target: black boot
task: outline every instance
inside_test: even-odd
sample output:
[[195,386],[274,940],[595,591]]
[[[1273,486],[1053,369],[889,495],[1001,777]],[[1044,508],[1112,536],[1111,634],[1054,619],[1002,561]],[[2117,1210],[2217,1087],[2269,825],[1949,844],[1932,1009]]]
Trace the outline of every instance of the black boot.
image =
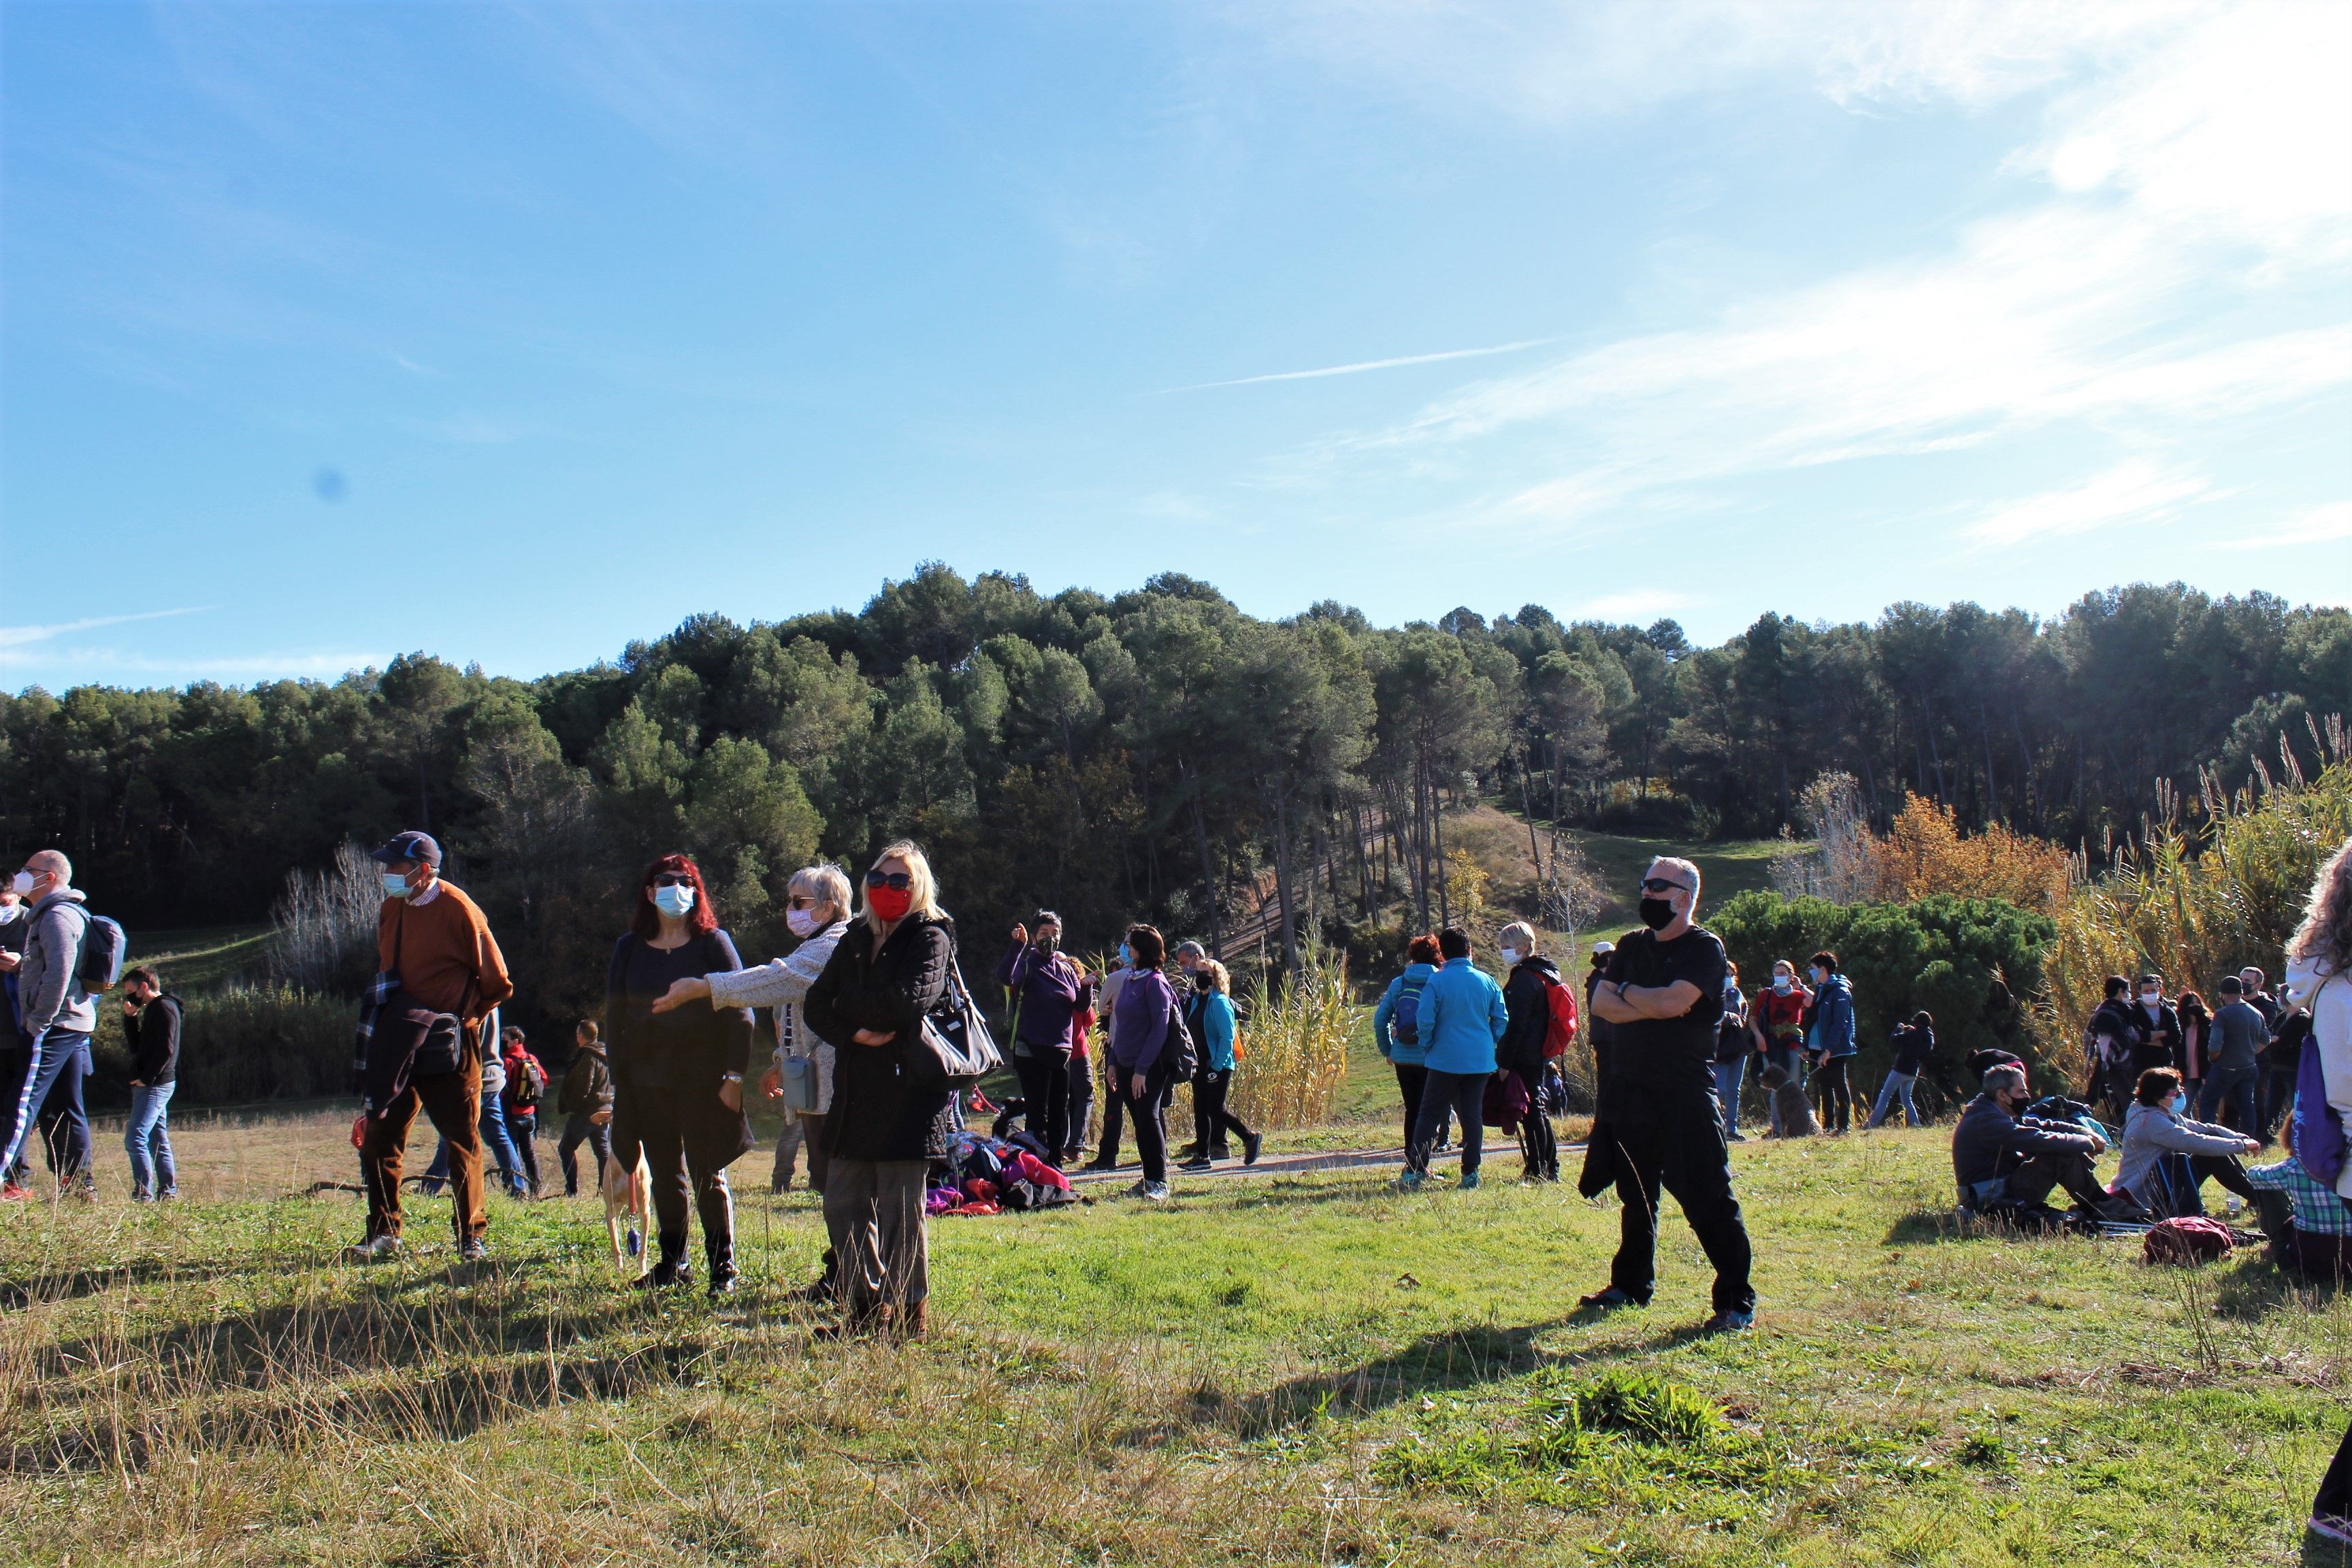
[[635,1282],[637,1288],[654,1289],[664,1289],[676,1285],[690,1285],[692,1280],[690,1267],[685,1261],[686,1236],[663,1233],[658,1237],[659,1258],[651,1269]]
[[708,1292],[713,1298],[731,1293],[738,1278],[738,1272],[733,1262],[731,1236],[724,1236],[714,1239],[706,1237],[706,1256],[709,1273]]

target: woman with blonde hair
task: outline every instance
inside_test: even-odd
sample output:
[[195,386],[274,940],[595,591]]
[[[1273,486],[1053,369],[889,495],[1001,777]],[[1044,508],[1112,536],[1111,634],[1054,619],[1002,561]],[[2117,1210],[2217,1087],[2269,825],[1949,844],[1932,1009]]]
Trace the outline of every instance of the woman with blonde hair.
[[929,1163],[946,1155],[953,1091],[919,1086],[911,1071],[926,1016],[940,1008],[951,994],[957,944],[953,923],[937,901],[933,872],[918,845],[903,839],[885,847],[866,875],[863,916],[845,929],[803,1001],[807,1028],[835,1047],[832,1096],[821,1143],[827,1159],[824,1201],[845,1316],[835,1334],[881,1330],[917,1338],[928,1330],[928,1240],[924,1206]]
[[1193,1149],[1180,1169],[1210,1170],[1215,1158],[1229,1157],[1228,1132],[1239,1136],[1245,1166],[1258,1163],[1264,1139],[1227,1109],[1227,1098],[1237,1064],[1235,1013],[1230,999],[1230,974],[1221,962],[1203,956],[1194,962],[1183,1003],[1185,1021],[1199,1049],[1198,1065],[1192,1081],[1196,1137]]
[[[2286,982],[2291,999],[2310,1010],[2311,1026],[2305,1048],[2319,1050],[2327,1102],[2339,1115],[2352,1117],[2352,839],[2347,839],[2321,868],[2309,898],[2305,918],[2287,945]],[[2352,1545],[2352,1428],[2348,1430],[2315,1496],[2309,1525],[2311,1533],[2337,1545]],[[2352,1159],[2347,1159],[2332,1184],[2340,1201],[2352,1197]]]

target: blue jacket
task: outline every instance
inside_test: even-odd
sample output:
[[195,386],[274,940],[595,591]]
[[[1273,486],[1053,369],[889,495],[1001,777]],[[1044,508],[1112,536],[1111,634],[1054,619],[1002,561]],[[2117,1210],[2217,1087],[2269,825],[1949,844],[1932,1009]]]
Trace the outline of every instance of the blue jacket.
[[1423,963],[1412,963],[1391,982],[1375,1009],[1373,1026],[1376,1042],[1383,1057],[1394,1063],[1415,1066],[1424,1065],[1430,1038],[1424,1025],[1417,1025],[1417,1041],[1410,1043],[1396,1039],[1391,1032],[1401,994],[1409,982],[1424,986],[1437,973],[1435,966]]
[[1209,1071],[1231,1072],[1237,1067],[1234,1047],[1236,1030],[1235,1013],[1229,996],[1213,991],[1203,994],[1195,990],[1185,1001],[1185,1016],[1196,1037],[1202,1062]]
[[1508,1014],[1499,985],[1465,958],[1448,960],[1423,991],[1418,1008],[1419,1032],[1425,1054],[1424,1064],[1429,1070],[1467,1076],[1493,1073],[1496,1065],[1496,1047],[1508,1026]]
[[1844,974],[1832,974],[1815,992],[1813,1022],[1808,1033],[1808,1048],[1833,1058],[1852,1057],[1857,1053],[1856,1032],[1851,986]]

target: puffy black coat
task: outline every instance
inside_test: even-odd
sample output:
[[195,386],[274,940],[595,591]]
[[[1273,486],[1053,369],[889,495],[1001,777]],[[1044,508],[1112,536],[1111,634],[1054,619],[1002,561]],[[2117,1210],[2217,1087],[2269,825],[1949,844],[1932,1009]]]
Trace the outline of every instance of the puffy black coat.
[[[950,1090],[918,1090],[908,1076],[908,1052],[919,1047],[922,1019],[947,1001],[957,946],[952,921],[909,916],[897,926],[877,952],[869,927],[853,921],[807,994],[803,1015],[811,1030],[835,1047],[832,1109],[823,1124],[827,1153],[835,1158],[870,1161],[912,1161],[943,1156],[947,1152],[948,1114],[955,1098]],[[861,1046],[853,1038],[860,1028],[895,1035],[887,1046]]]

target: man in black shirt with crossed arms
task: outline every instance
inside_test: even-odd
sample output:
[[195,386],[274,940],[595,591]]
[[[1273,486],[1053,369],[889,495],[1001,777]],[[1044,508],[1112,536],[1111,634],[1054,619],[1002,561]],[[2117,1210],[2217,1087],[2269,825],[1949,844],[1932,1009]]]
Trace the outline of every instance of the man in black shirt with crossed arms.
[[1750,1280],[1751,1247],[1732,1187],[1720,1108],[1715,1098],[1712,1065],[1728,964],[1721,941],[1693,922],[1702,881],[1697,868],[1686,860],[1662,857],[1652,863],[1643,882],[1639,910],[1644,928],[1620,939],[1591,999],[1593,1013],[1613,1026],[1612,1067],[1596,1136],[1612,1140],[1621,1207],[1621,1240],[1608,1288],[1582,1299],[1579,1306],[1606,1310],[1648,1303],[1654,1286],[1656,1206],[1661,1189],[1675,1197],[1717,1272],[1708,1331],[1744,1331],[1752,1326],[1756,1298]]

